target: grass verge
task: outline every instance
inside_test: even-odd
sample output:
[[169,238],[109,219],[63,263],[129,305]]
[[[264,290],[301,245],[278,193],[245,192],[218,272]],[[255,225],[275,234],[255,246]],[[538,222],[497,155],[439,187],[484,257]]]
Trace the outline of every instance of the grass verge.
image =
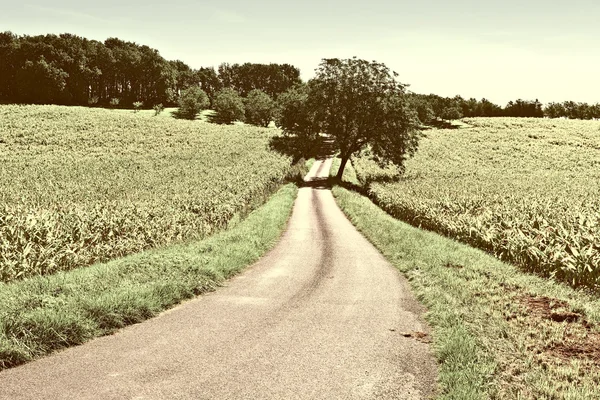
[[274,245],[285,227],[297,192],[296,185],[288,184],[281,188],[265,205],[250,213],[246,219],[235,223],[232,228],[201,241],[149,251],[89,267],[47,276],[41,276],[8,284],[0,283],[0,370],[21,364],[59,349],[82,343],[94,337],[109,334],[127,325],[145,320],[186,299],[213,289],[222,282],[259,258]]
[[311,171],[310,170],[315,162],[316,161],[315,158],[311,158],[305,161],[305,167],[307,171]]
[[[440,364],[440,399],[600,399],[600,301],[570,287],[524,273],[514,266],[502,262],[483,252],[434,233],[418,229],[391,217],[365,197],[339,186],[334,186],[333,193],[339,205],[354,224],[383,254],[394,265],[407,276],[415,293],[428,310],[426,318],[432,328],[433,347]],[[344,175],[346,181],[352,181],[353,173],[351,165]],[[338,171],[336,163],[331,171]]]

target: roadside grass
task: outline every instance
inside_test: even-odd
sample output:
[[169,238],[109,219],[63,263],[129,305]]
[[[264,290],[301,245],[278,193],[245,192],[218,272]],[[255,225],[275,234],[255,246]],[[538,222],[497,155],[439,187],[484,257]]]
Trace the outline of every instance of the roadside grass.
[[308,171],[310,171],[315,162],[315,158],[311,158],[307,160],[306,160],[305,164],[307,172]]
[[127,325],[143,321],[186,299],[214,289],[227,279],[258,259],[275,244],[285,227],[297,193],[297,186],[288,183],[274,194],[267,203],[249,214],[245,220],[233,220],[229,229],[203,240],[144,252],[108,262],[46,276],[39,276],[11,283],[0,283],[0,370],[16,366],[65,347],[80,344],[95,337],[112,333]]
[[[432,232],[421,230],[393,218],[359,193],[343,188],[357,183],[353,168],[348,165],[341,186],[333,186],[333,193],[340,207],[355,225],[408,279],[418,298],[428,309],[425,317],[432,329],[433,350],[440,364],[439,375],[440,399],[600,399],[600,300],[562,284],[528,274],[485,253]],[[338,159],[332,168],[332,174],[338,171]]]

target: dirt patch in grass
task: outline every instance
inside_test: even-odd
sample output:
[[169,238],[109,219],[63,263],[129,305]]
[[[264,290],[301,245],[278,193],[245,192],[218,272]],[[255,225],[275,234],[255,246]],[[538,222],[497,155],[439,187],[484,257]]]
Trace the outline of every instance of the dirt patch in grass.
[[429,335],[424,332],[412,331],[410,332],[400,332],[401,335],[408,338],[412,338],[420,342],[425,343],[432,343],[432,341]]
[[526,295],[521,298],[522,303],[526,305],[529,311],[532,316],[556,322],[580,322],[586,326],[589,325],[582,314],[569,311],[569,306],[566,302],[548,297],[535,297]]
[[569,333],[565,337],[566,341],[564,343],[556,344],[546,350],[555,357],[559,358],[566,361],[570,360],[574,358],[590,362],[600,367],[600,334],[596,333],[589,333],[584,335]]
[[461,269],[465,267],[464,266],[459,264],[456,264],[451,262],[447,262],[443,265],[447,268],[457,269]]
[[537,297],[526,295],[520,298],[521,303],[527,307],[530,318],[530,323],[537,324],[559,324],[563,327],[562,338],[557,338],[541,348],[537,349],[541,354],[567,363],[574,359],[600,366],[600,335],[586,319],[584,313],[571,311],[567,302],[547,297]]

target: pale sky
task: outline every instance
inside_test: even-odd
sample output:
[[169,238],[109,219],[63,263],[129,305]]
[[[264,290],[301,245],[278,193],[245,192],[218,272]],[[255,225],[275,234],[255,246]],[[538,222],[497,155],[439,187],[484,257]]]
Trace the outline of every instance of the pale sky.
[[0,31],[9,30],[16,34],[70,33],[102,41],[111,36],[156,48],[167,59],[180,59],[192,67],[217,66],[223,62],[290,63],[300,68],[304,80],[310,78],[322,58],[349,58],[353,56],[384,63],[399,74],[399,81],[410,84],[410,90],[419,93],[435,93],[443,96],[484,97],[501,105],[518,98],[547,102],[569,100],[600,103],[600,0],[510,0],[496,1],[454,0],[371,0],[367,1],[315,0],[295,1],[257,0],[253,1],[129,0],[76,1],[72,0],[28,0],[14,1],[0,0]]

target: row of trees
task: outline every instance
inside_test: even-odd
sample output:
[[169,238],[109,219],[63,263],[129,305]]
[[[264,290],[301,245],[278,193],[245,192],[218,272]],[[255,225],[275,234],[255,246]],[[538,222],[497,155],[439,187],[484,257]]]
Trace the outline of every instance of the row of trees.
[[141,102],[149,107],[155,104],[175,105],[180,92],[190,87],[199,87],[207,93],[211,105],[217,92],[224,88],[231,88],[244,97],[253,89],[259,89],[274,97],[300,82],[300,70],[288,64],[223,64],[217,68],[207,68],[193,69],[180,60],[168,61],[161,56],[158,51],[147,46],[112,38],[102,42],[86,39],[72,34],[27,36],[18,36],[10,32],[2,32],[0,39],[0,101],[15,103],[37,103],[79,105],[118,105],[129,107],[136,102]]
[[585,120],[594,119],[600,119],[600,103],[592,105],[586,103],[570,101],[566,101],[562,103],[550,103],[545,106],[544,111],[544,115],[551,118],[585,119]]
[[[254,89],[248,92],[247,97],[242,97],[234,88],[224,88],[217,92],[214,97],[212,107],[216,113],[210,118],[215,122],[223,124],[230,124],[236,121],[244,121],[250,124],[266,127],[276,118],[278,108],[275,100],[265,92],[259,89]],[[182,92],[179,98],[179,107],[176,116],[187,119],[195,119],[200,111],[209,108],[211,102],[207,93],[197,86],[192,86]]]
[[[230,88],[245,99],[253,90],[261,90],[273,100],[289,89],[301,84],[299,69],[289,64],[222,64],[217,67],[192,68],[180,60],[168,61],[161,56],[158,51],[147,46],[112,38],[102,42],[86,39],[72,34],[27,36],[19,36],[5,31],[0,36],[0,102],[117,106],[130,107],[135,103],[150,107],[156,104],[177,105],[179,95],[185,90],[192,87],[201,88],[208,97],[210,108],[214,105],[216,94],[223,89]],[[423,123],[467,117],[491,117],[500,116],[587,119],[600,118],[600,104],[592,105],[570,101],[549,104],[544,107],[538,100],[528,101],[520,99],[509,102],[504,108],[485,99],[465,99],[459,96],[450,98],[434,95],[408,94],[407,98]]]
[[530,101],[520,99],[513,101],[509,101],[504,108],[484,98],[479,100],[473,98],[465,99],[460,96],[451,97],[443,97],[432,94],[426,95],[412,93],[408,95],[413,108],[416,112],[421,123],[428,124],[438,120],[450,120],[465,117],[498,117],[502,116],[515,117],[529,117],[540,118],[544,117],[555,118],[584,119],[600,119],[600,104],[590,105],[586,103],[577,103],[570,100],[563,103],[550,103],[545,106],[538,100]]

